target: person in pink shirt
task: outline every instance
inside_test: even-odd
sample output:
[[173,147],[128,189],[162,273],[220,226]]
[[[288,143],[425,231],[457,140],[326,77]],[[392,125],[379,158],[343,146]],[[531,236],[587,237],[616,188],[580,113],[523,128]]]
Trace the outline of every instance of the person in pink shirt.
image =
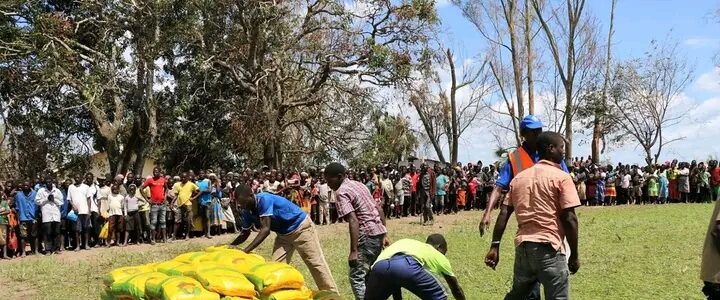
[[[493,240],[485,260],[486,265],[494,269],[499,263],[500,242],[510,216],[515,212],[518,225],[518,229],[514,242],[516,247],[514,272],[512,289],[505,298],[523,300],[530,294],[537,280],[543,285],[546,299],[570,299],[568,274],[575,274],[580,266],[578,247],[578,223],[574,208],[581,205],[571,176],[561,169],[560,164],[565,154],[563,137],[559,134],[551,132],[543,132],[536,138],[541,161],[516,175],[510,184],[510,188],[493,231]],[[571,252],[569,262],[565,257],[566,250],[563,241],[566,237]]]

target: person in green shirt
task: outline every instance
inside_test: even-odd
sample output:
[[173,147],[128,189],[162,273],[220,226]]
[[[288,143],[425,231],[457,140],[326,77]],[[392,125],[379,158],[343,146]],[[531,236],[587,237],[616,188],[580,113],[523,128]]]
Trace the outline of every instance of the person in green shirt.
[[8,227],[9,222],[8,215],[11,211],[8,202],[3,195],[0,195],[0,259],[11,259],[8,255],[7,245]]
[[449,261],[445,256],[447,249],[447,242],[441,234],[431,234],[424,243],[411,239],[402,239],[385,248],[378,257],[367,278],[365,300],[387,299],[392,295],[395,300],[401,299],[401,288],[406,289],[421,299],[448,299],[447,294],[436,276],[444,277],[455,299],[465,300],[465,296],[453,271]]

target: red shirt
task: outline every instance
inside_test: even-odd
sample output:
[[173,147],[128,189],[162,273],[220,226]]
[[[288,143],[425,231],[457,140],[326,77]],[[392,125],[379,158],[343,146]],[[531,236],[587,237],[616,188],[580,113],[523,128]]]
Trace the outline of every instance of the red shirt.
[[419,173],[414,173],[411,177],[411,187],[410,189],[411,193],[415,193],[417,190],[417,186],[419,177]]
[[478,183],[477,178],[473,178],[468,185],[469,185],[470,191],[472,195],[475,195],[477,193],[477,189]]
[[716,168],[712,170],[711,175],[711,181],[713,186],[717,186],[720,185],[720,167],[716,167]]
[[143,185],[143,188],[150,186],[150,202],[153,204],[162,204],[165,199],[165,189],[166,181],[164,177],[160,176],[157,180],[151,177],[147,179]]

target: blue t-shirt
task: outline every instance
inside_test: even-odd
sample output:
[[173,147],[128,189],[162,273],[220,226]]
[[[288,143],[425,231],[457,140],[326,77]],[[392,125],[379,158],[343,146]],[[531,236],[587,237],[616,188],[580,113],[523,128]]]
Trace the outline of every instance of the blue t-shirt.
[[241,213],[241,224],[243,229],[249,229],[253,226],[260,227],[260,217],[269,216],[271,221],[270,230],[279,234],[288,234],[293,232],[298,229],[307,216],[299,207],[284,197],[265,192],[256,194],[257,212],[252,212],[244,209]]
[[[196,184],[198,188],[200,193],[206,192],[210,192],[210,182],[208,179],[204,179],[196,182]],[[198,197],[199,201],[200,206],[201,205],[208,206],[211,201],[211,195],[212,194],[208,193],[206,194],[202,194]]]
[[440,175],[436,177],[436,195],[438,196],[442,196],[446,195],[445,186],[448,182],[448,177],[444,175]]
[[[511,165],[510,165],[509,160],[500,168],[499,177],[495,184],[504,190],[509,190],[509,185],[515,174],[513,174]],[[529,151],[524,142],[522,146],[531,157],[531,158],[535,164],[540,160],[539,153],[535,151]],[[568,167],[563,159],[560,164],[562,170],[569,173]]]
[[17,210],[18,216],[19,221],[31,221],[35,220],[36,216],[36,202],[35,204],[36,192],[32,190],[27,196],[24,191],[20,191],[16,193],[15,200],[15,205]]

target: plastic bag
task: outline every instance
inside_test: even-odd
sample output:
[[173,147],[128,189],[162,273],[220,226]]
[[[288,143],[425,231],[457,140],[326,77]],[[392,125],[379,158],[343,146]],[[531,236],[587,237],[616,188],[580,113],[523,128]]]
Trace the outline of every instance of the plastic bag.
[[205,290],[201,284],[193,278],[181,276],[172,276],[162,280],[151,279],[146,282],[146,294],[149,299],[178,300],[192,299],[197,300],[219,300],[221,296],[216,293]]
[[297,290],[283,290],[274,292],[267,296],[260,298],[263,300],[308,300],[313,299],[312,295],[312,291],[311,291],[305,287]]
[[222,251],[218,251],[213,253],[213,255],[207,258],[213,260],[202,262],[205,264],[210,262],[235,269],[237,271],[244,273],[249,273],[251,269],[258,265],[264,264],[265,260],[261,257],[254,255],[243,254],[239,254],[231,252]]
[[287,289],[301,289],[304,285],[304,279],[301,273],[293,267],[284,263],[273,262],[253,267],[250,272],[245,274],[248,279],[255,285],[257,291],[264,295],[268,295],[276,291]]
[[166,279],[168,276],[162,273],[156,272],[149,272],[136,275],[126,279],[113,283],[110,289],[110,294],[116,298],[124,297],[128,297],[131,299],[146,299],[145,290],[145,285],[148,280],[152,279],[159,280]]
[[195,264],[182,263],[173,268],[164,268],[162,272],[168,275],[177,276],[186,276],[191,272],[196,272],[199,265]]
[[146,265],[141,265],[139,266],[123,267],[115,269],[109,273],[104,276],[103,281],[106,287],[110,287],[113,283],[121,281],[133,276],[140,274],[154,271],[153,267]]
[[102,227],[99,234],[99,238],[102,239],[107,239],[108,237],[108,222],[105,222],[105,223]]
[[219,268],[219,269],[199,271],[190,273],[190,276],[200,282],[205,289],[227,296],[234,296],[247,298],[251,298],[255,296],[255,286],[241,273],[228,268]]

